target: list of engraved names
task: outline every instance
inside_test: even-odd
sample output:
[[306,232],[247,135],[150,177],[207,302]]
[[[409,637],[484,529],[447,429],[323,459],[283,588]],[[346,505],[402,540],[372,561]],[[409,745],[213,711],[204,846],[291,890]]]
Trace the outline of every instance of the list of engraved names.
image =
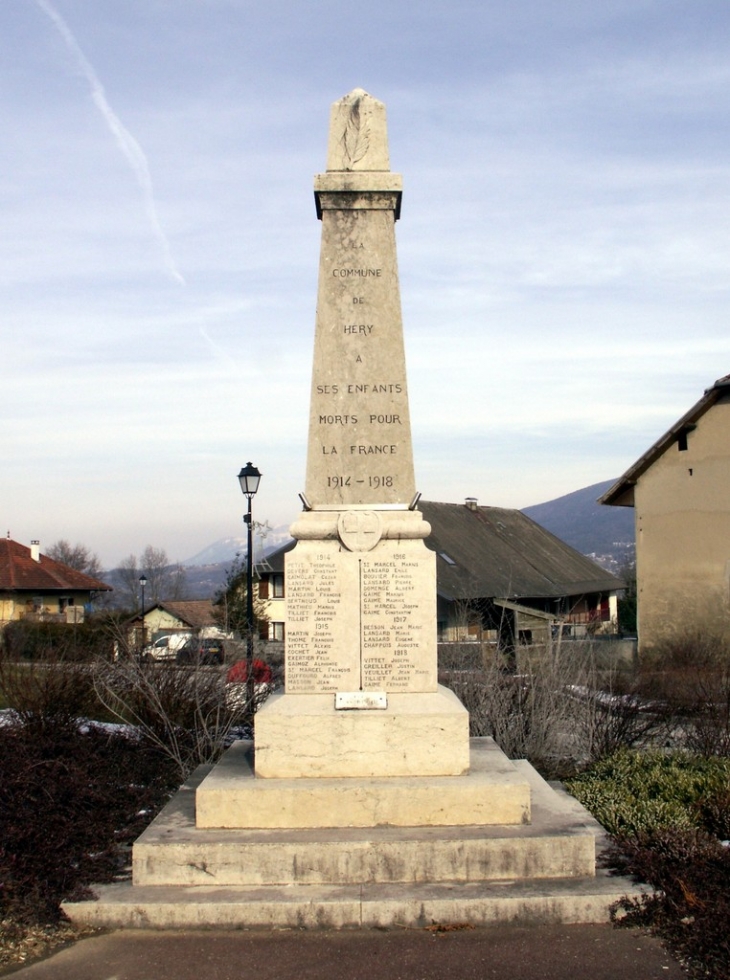
[[347,568],[337,554],[315,553],[309,561],[296,559],[296,555],[287,556],[286,570],[287,590],[286,685],[289,693],[303,693],[357,689],[359,685],[359,659],[355,650],[347,657],[348,637],[342,635],[340,624],[346,618],[343,612],[344,596],[348,595]]
[[430,673],[423,662],[424,624],[419,612],[420,606],[415,581],[422,564],[421,560],[406,552],[360,559],[360,585],[362,633],[362,687],[366,690],[406,691],[423,688]]
[[[378,551],[371,556],[332,552],[313,553],[306,559],[288,555],[286,568],[287,590],[286,686],[288,693],[314,693],[362,690],[381,690],[399,692],[430,689],[435,680],[429,667],[432,659],[429,638],[419,611],[422,599],[420,585],[425,560],[405,552]],[[359,594],[359,608],[353,608],[345,596]]]

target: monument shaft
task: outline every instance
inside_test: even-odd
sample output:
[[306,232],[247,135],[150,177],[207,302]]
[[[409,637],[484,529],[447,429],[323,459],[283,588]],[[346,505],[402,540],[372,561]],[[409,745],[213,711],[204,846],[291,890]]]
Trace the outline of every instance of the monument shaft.
[[306,496],[313,508],[410,503],[415,491],[394,229],[398,194],[320,192],[322,234],[307,470]]
[[384,105],[361,90],[355,90],[332,106],[326,172],[315,177],[315,197],[322,230],[304,512],[290,530],[298,545],[286,557],[285,574],[287,611],[285,694],[268,699],[256,717],[256,774],[268,778],[435,774],[452,775],[468,769],[468,716],[453,695],[438,688],[436,630],[436,555],[423,544],[431,528],[415,508],[416,498],[394,228],[400,210],[401,177],[390,172]]

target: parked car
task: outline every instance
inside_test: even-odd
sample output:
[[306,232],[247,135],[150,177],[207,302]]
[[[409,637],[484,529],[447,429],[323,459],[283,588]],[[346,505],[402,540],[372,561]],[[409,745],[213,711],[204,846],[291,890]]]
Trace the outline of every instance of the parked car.
[[193,639],[193,634],[189,632],[183,633],[175,633],[162,636],[144,648],[142,652],[142,660],[167,661],[172,661],[176,660],[179,650],[187,643]]
[[223,641],[219,638],[191,638],[177,651],[176,662],[182,665],[194,664],[211,665],[219,665],[223,663],[225,655]]

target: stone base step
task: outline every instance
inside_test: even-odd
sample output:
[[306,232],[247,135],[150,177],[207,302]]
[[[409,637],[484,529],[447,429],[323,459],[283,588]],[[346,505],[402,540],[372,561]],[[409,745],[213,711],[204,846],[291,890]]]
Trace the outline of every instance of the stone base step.
[[624,895],[640,893],[629,881],[600,874],[593,878],[538,881],[506,881],[501,883],[354,885],[328,886],[314,885],[220,888],[211,886],[143,887],[126,883],[96,887],[98,900],[64,904],[63,910],[74,924],[103,928],[154,928],[158,929],[197,928],[363,928],[418,927],[464,923],[483,925],[506,923],[537,924],[607,923],[611,905]]
[[236,742],[199,786],[196,796],[196,824],[201,829],[235,828],[240,829],[283,828],[374,827],[386,825],[404,827],[526,824],[530,822],[530,790],[525,778],[490,738],[472,738],[466,748],[470,771],[460,775],[336,777],[261,778],[259,771],[258,727],[255,754],[252,743]]
[[[526,761],[509,763],[519,780],[529,787],[533,823],[503,826],[325,828],[321,829],[201,829],[194,820],[196,790],[207,771],[199,772],[178,794],[134,845],[133,882],[97,887],[97,900],[66,904],[63,909],[74,923],[107,928],[367,928],[440,924],[541,923],[607,923],[610,906],[623,896],[641,894],[629,881],[595,871],[596,850],[603,844],[603,829],[573,797],[547,784]],[[485,740],[477,740],[476,755],[494,752]]]
[[598,824],[571,796],[548,785],[527,762],[508,763],[532,794],[532,823],[509,826],[333,828],[313,830],[206,830],[195,826],[195,780],[190,780],[135,843],[133,851],[133,879],[136,885],[190,885],[243,886],[305,884],[309,885],[426,882],[462,882],[527,878],[575,878],[595,874],[596,837],[602,832]]
[[[457,776],[469,769],[469,715],[452,690],[440,686],[435,690],[406,693],[388,692],[385,710],[348,711],[336,709],[334,694],[287,694],[279,691],[265,700],[256,716],[256,774],[263,779],[336,778],[359,779],[419,776]],[[338,548],[332,560],[353,562],[352,571],[359,567],[357,556],[344,554]],[[436,560],[420,541],[411,543],[430,564]],[[296,551],[314,544],[299,541]],[[433,666],[423,673],[431,674],[436,661],[434,648]],[[406,543],[393,544],[388,547],[405,548]],[[409,592],[410,601],[415,601],[415,593]],[[423,677],[427,686],[434,680]]]

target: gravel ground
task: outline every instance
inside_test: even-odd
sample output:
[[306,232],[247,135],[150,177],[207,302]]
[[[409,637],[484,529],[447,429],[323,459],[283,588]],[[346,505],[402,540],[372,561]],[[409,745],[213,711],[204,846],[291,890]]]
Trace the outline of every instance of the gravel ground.
[[8,920],[2,920],[0,924],[0,974],[6,974],[21,966],[29,964],[81,938],[95,934],[94,930],[77,928],[68,923],[60,923],[56,925],[38,926],[23,926]]

